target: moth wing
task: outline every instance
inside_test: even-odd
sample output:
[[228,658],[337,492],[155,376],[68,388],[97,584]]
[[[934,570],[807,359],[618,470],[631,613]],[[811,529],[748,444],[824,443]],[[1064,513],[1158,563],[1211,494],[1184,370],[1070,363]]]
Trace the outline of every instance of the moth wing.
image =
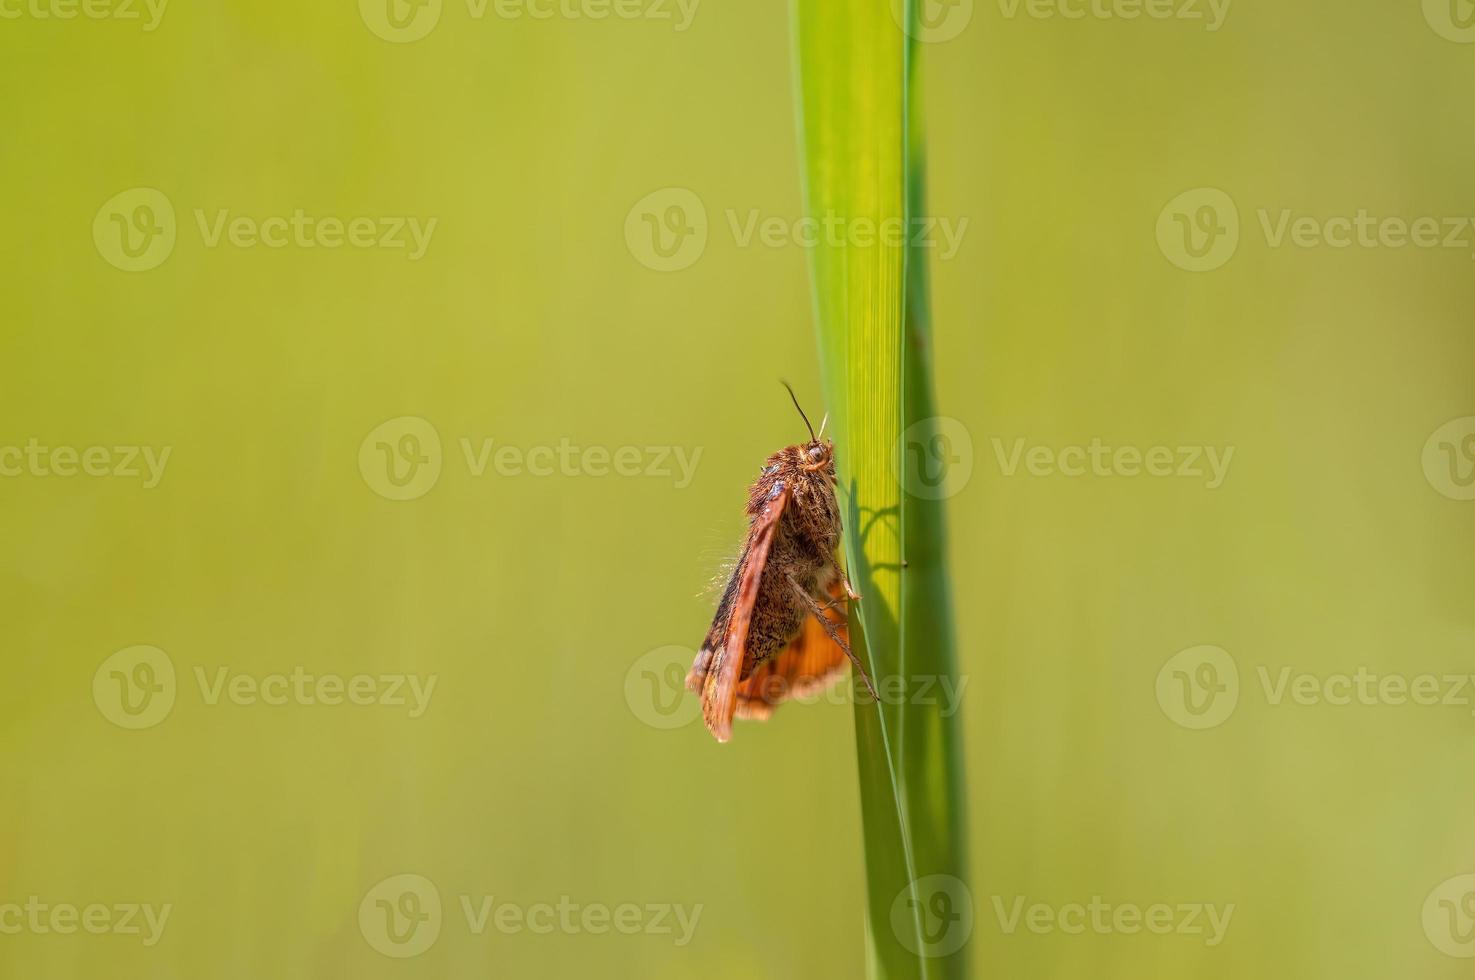
[[745,549],[726,589],[713,624],[687,678],[687,687],[700,693],[704,720],[709,730],[720,743],[730,740],[732,719],[737,707],[739,679],[753,613],[768,555],[784,509],[791,495],[786,486],[767,504],[751,526]]
[[743,571],[749,559],[751,540],[744,544],[743,550],[728,579],[712,623],[689,672],[685,682],[687,689],[701,696],[706,678],[711,669],[715,651],[721,649],[730,624]]
[[[736,713],[740,719],[766,720],[779,704],[788,699],[805,696],[823,691],[844,676],[848,660],[843,650],[831,637],[818,619],[812,615],[805,619],[803,626],[789,646],[757,669],[738,685]],[[828,592],[836,606],[823,612],[838,634],[848,642],[848,622],[845,612],[843,584],[838,578]]]

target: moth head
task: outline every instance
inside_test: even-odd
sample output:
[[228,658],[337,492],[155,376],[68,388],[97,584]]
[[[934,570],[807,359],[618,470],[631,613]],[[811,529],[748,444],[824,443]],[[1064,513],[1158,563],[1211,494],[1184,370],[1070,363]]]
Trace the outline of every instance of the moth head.
[[807,472],[816,473],[822,473],[833,479],[835,474],[835,469],[833,451],[833,442],[816,438],[802,447],[803,467]]

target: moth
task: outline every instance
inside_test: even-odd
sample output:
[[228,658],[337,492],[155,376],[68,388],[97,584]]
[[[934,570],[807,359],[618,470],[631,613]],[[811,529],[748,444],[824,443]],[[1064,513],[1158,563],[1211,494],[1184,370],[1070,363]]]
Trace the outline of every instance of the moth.
[[833,443],[822,439],[828,416],[816,434],[791,387],[784,383],[811,437],[808,443],[792,445],[768,457],[748,493],[746,510],[749,526],[741,554],[725,588],[712,623],[686,679],[688,689],[699,695],[706,727],[720,743],[730,740],[733,717],[766,720],[781,701],[822,690],[841,678],[848,658],[875,698],[875,687],[848,643],[848,602],[859,600],[835,557],[843,525],[835,492],[836,476]]

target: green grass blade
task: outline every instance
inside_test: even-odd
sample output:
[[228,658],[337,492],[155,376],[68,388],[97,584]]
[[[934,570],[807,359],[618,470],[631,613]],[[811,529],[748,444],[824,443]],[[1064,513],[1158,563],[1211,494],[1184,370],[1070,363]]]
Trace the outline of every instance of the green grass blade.
[[903,493],[902,434],[924,442],[933,410],[929,365],[930,334],[924,261],[908,255],[908,218],[923,208],[920,126],[915,112],[914,53],[887,0],[794,0],[794,17],[807,213],[822,229],[812,268],[822,370],[837,450],[848,568],[862,599],[852,610],[852,642],[884,696],[882,706],[857,702],[856,725],[866,864],[871,976],[890,978],[954,978],[967,976],[968,948],[952,942],[972,928],[966,888],[961,748],[956,719],[943,698],[926,705],[911,697],[923,682],[957,686],[940,501]]

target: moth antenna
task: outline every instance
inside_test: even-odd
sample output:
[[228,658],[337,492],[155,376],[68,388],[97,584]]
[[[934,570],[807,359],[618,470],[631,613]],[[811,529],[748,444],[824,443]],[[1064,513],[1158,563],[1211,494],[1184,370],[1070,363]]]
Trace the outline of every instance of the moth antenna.
[[811,436],[811,441],[816,442],[818,441],[813,428],[798,401],[797,397],[789,383],[781,379],[781,383],[787,389],[796,408],[804,421]]
[[817,440],[823,438],[828,421],[828,411],[822,419],[822,423],[818,433]]

